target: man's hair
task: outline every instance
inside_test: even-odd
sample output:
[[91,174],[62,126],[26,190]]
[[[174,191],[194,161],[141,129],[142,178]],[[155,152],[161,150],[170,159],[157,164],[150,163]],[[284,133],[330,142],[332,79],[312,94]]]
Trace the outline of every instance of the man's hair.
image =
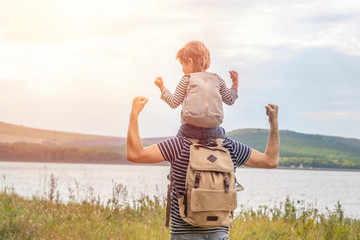
[[199,41],[191,41],[187,43],[177,52],[176,59],[177,59],[182,63],[187,63],[187,62],[190,57],[193,61],[194,65],[194,69],[197,71],[203,71],[209,68],[210,64],[210,53],[208,49],[206,48],[205,44]]

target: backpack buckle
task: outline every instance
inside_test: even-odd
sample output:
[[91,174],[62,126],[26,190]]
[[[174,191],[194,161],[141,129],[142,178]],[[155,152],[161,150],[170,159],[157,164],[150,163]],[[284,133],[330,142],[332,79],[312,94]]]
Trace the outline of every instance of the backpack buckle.
[[199,187],[200,177],[200,171],[196,171],[195,174],[195,179],[194,188],[198,188]]
[[244,188],[237,180],[235,176],[235,186],[234,187],[236,191],[240,191],[244,190]]
[[229,190],[230,186],[228,176],[227,178],[226,173],[222,172],[224,173],[222,173],[224,177],[224,184],[225,192],[229,192]]

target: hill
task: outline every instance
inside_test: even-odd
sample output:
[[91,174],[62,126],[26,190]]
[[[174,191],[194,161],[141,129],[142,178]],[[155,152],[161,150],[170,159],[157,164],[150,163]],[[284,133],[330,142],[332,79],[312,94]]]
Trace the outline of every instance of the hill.
[[125,138],[119,138],[106,136],[102,136],[86,134],[66,132],[47,130],[40,129],[27,127],[23,126],[0,122],[0,143],[15,143],[19,142],[34,143],[46,144],[69,145],[107,145],[117,145],[125,143]]
[[[317,168],[321,167],[332,168],[355,168],[360,169],[360,140],[339,137],[307,134],[299,133],[287,130],[280,130],[280,166],[299,166]],[[243,129],[234,131],[228,133],[228,136],[235,140],[239,141],[260,151],[264,151],[265,150],[268,137],[268,130],[258,129]]]
[[[110,163],[129,164],[125,156],[126,138],[93,135],[46,130],[26,127],[0,122],[0,161],[38,161],[61,162],[102,163]],[[298,133],[293,131],[285,130],[280,130],[280,166],[289,167],[334,168],[345,168],[360,169],[360,140],[339,137]],[[260,151],[265,151],[268,135],[268,130],[260,129],[241,129],[228,132],[228,136],[247,145]],[[167,138],[146,138],[142,140],[144,145],[154,144]]]
[[102,163],[125,164],[129,164],[125,155],[125,138],[104,136],[66,132],[39,129],[27,127],[0,122],[0,161],[14,161],[49,162],[84,163]]

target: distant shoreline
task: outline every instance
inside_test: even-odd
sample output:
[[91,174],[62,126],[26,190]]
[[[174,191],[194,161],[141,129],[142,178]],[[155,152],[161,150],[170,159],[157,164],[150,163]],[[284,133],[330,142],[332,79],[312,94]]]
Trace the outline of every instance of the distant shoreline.
[[[282,170],[300,170],[317,171],[337,171],[354,172],[360,172],[360,169],[352,169],[334,168],[308,168],[302,167],[304,168],[294,167],[289,167],[279,166],[275,169]],[[251,169],[255,169],[253,168],[248,167],[244,166],[241,166],[241,168],[246,169],[246,168]]]
[[286,167],[280,166],[276,168],[282,170],[300,170],[321,171],[337,171],[356,172],[360,172],[360,169],[351,169],[335,168],[308,168],[290,167]]
[[[51,162],[47,161],[24,161],[4,160],[0,160],[0,162],[4,162],[31,163],[49,163],[78,164],[104,164],[125,165],[130,165],[134,166],[139,165],[146,165],[144,164],[140,164],[128,162],[129,163],[124,163],[108,162],[74,162],[59,162],[55,161]],[[308,168],[302,167],[304,168],[294,167],[289,167],[279,166],[275,169],[284,170],[300,170],[321,171],[334,171],[355,172],[360,172],[360,169],[355,169],[335,168]],[[162,162],[164,163],[149,164],[145,164],[148,166],[170,166],[167,162]],[[241,166],[241,168],[246,169],[251,167]],[[250,168],[253,169],[255,168]]]

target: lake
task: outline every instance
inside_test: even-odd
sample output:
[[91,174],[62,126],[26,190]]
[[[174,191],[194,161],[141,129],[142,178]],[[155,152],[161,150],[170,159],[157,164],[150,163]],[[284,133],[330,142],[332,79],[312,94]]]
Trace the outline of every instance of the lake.
[[[17,194],[27,197],[38,196],[44,196],[48,194],[51,175],[56,179],[56,190],[59,194],[61,201],[67,202],[72,195],[79,201],[90,198],[99,198],[104,202],[112,198],[114,185],[122,185],[126,187],[126,194],[122,200],[132,202],[145,195],[165,197],[168,183],[167,177],[169,166],[139,165],[73,164],[51,163],[44,163],[0,162],[0,190],[12,187]],[[278,206],[285,201],[287,196],[296,203],[297,207],[306,207],[310,205],[319,209],[319,211],[325,213],[327,208],[334,210],[338,200],[342,206],[345,216],[360,219],[360,172],[348,171],[305,170],[295,169],[254,169],[242,167],[237,169],[236,175],[239,182],[244,186],[245,190],[238,193],[238,205],[247,208],[251,207],[255,209],[261,206]]]

